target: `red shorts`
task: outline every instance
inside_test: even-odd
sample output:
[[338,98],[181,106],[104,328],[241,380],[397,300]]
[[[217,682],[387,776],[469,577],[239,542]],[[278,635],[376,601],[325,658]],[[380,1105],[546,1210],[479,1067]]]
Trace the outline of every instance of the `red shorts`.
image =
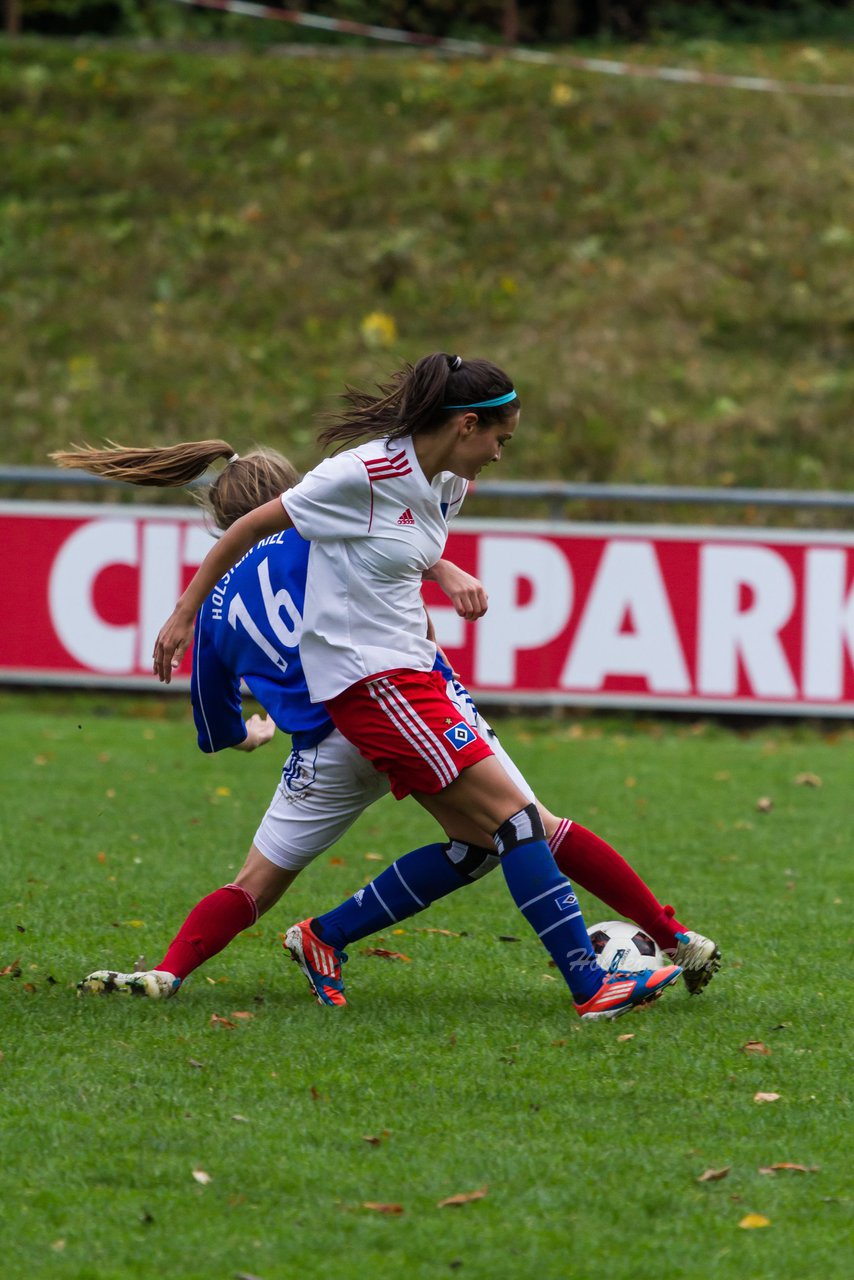
[[446,694],[444,677],[437,671],[424,672],[395,670],[356,684],[324,705],[336,727],[376,769],[388,775],[393,795],[399,800],[414,791],[434,794],[441,791],[457,778],[464,769],[493,754],[491,747],[468,725]]

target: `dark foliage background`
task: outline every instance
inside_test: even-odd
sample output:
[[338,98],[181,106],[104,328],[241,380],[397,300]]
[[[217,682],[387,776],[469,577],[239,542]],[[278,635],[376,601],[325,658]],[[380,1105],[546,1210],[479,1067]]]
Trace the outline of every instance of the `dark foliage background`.
[[[850,0],[586,0],[413,0],[298,0],[287,7],[326,16],[448,37],[550,44],[581,40],[654,39],[660,36],[727,39],[843,37],[854,34],[854,8]],[[7,24],[30,34],[175,37],[180,35],[211,38],[241,34],[254,41],[287,40],[316,43],[339,39],[335,35],[277,23],[254,24],[251,19],[184,6],[169,0],[3,0]],[[285,8],[271,0],[267,7]]]

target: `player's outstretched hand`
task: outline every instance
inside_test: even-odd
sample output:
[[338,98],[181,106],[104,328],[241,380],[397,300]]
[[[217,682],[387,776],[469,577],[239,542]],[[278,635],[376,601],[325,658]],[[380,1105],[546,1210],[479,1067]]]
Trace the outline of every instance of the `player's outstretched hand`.
[[187,618],[184,612],[176,608],[173,613],[161,629],[156,640],[153,655],[153,670],[162,683],[170,683],[173,671],[179,666],[192,640],[194,621],[193,617]]
[[488,607],[488,597],[484,586],[478,579],[450,561],[441,558],[425,576],[434,579],[451,602],[457,614],[466,620],[475,621],[484,615]]

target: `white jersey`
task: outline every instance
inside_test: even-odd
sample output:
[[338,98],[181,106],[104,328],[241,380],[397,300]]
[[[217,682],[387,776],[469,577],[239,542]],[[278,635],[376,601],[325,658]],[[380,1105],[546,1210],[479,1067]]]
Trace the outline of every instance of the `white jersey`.
[[428,481],[417,459],[411,436],[392,441],[371,441],[325,460],[282,496],[283,505],[301,536],[311,542],[303,631],[299,650],[312,702],[327,701],[363,679],[392,669],[432,670],[437,647],[426,638],[427,619],[421,595],[422,575],[442,557],[447,537],[449,519],[458,513],[468,482],[446,471]]

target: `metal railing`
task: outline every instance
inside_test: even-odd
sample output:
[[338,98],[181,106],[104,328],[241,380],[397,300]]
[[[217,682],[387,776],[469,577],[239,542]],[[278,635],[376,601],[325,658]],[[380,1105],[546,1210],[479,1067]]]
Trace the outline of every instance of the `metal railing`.
[[[791,508],[854,511],[854,491],[762,489],[728,487],[677,486],[654,484],[617,484],[555,481],[537,482],[509,480],[485,480],[474,483],[470,491],[470,498],[489,500],[535,501],[547,504],[551,518],[561,518],[569,502],[626,503],[703,506],[734,506],[762,508]],[[78,471],[36,466],[0,466],[0,487],[54,487],[134,491],[134,486]],[[151,497],[152,489],[135,490]]]

